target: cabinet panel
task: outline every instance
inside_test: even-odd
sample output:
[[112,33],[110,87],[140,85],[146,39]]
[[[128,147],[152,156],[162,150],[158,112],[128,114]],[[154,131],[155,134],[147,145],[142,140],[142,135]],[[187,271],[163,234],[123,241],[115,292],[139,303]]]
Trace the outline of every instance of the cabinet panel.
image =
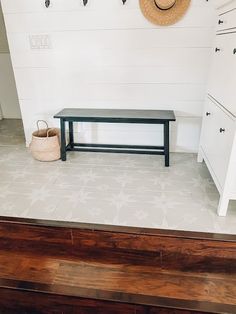
[[213,59],[210,73],[208,91],[210,95],[214,98],[227,109],[234,114],[236,111],[235,90],[236,72],[236,32],[231,34],[219,35],[216,38],[213,55]]
[[219,15],[219,19],[217,21],[217,31],[221,31],[227,29],[236,28],[236,9],[233,10],[223,14]]
[[224,85],[227,70],[225,69],[229,67],[227,63],[226,54],[227,49],[226,48],[226,40],[225,36],[219,35],[220,36],[216,36],[215,44],[213,47],[213,55],[211,67],[209,80],[208,91],[209,94],[220,102],[222,101],[225,87],[225,83]]
[[228,110],[235,116],[236,116],[236,99],[235,95],[236,77],[236,33],[232,35],[226,35],[228,39],[226,58],[227,56],[227,77],[225,82],[226,86],[226,87],[223,100],[222,105]]
[[216,175],[221,185],[224,186],[225,181],[229,163],[233,143],[233,139],[235,131],[235,124],[233,120],[225,113],[218,107],[216,107],[215,115],[216,119],[216,132],[215,139],[213,139],[215,147],[216,147],[213,152],[212,158],[212,165]]
[[205,116],[203,122],[203,126],[201,144],[203,150],[221,186],[224,185],[230,156],[232,147],[235,130],[235,121],[208,98],[205,109]]

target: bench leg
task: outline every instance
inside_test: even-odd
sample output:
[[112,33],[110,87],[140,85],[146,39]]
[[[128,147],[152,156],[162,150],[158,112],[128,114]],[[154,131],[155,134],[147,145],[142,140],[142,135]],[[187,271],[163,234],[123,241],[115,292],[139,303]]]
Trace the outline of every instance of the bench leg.
[[169,121],[168,121],[164,123],[164,146],[165,162],[165,167],[169,167]]
[[70,148],[73,149],[74,147],[74,139],[73,126],[73,122],[71,121],[69,121],[69,138]]
[[65,121],[62,117],[60,120],[61,134],[61,159],[62,161],[66,161],[66,134],[65,125]]

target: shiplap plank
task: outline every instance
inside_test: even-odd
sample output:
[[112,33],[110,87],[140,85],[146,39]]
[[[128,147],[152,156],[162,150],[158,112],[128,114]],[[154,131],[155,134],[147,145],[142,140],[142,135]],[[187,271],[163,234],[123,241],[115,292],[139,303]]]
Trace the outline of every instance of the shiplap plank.
[[[103,67],[79,67],[57,66],[59,67],[43,68],[26,68],[26,70],[35,71],[42,69],[49,73],[47,77],[53,72],[60,76],[62,72],[64,77],[73,77],[78,85],[83,84],[154,84],[199,84],[206,83],[206,78],[208,73],[207,68],[203,69],[198,67],[164,67],[158,66],[154,67],[138,66],[131,67],[126,66],[122,67],[121,66]],[[24,67],[15,67],[16,71],[19,69],[21,71],[25,69]]]
[[[111,42],[109,47],[103,47],[102,43],[97,42],[99,49],[87,49],[87,46],[96,46],[96,43],[81,44],[77,39],[77,32],[67,37],[63,34],[63,39],[60,39],[60,33],[52,37],[52,45],[53,49],[43,50],[30,50],[29,36],[27,33],[23,34],[15,33],[8,35],[11,48],[11,55],[15,67],[48,67],[61,65],[65,67],[81,67],[86,68],[90,66],[99,67],[117,66],[124,67],[133,66],[150,67],[154,66],[167,67],[192,67],[205,68],[208,66],[211,52],[211,47],[187,47],[179,45],[178,47],[153,47],[153,44],[146,46],[140,42],[139,46],[133,47],[120,46],[115,44],[113,47]],[[69,54],[68,58],[64,57]]]
[[135,30],[118,30],[106,31],[102,30],[90,31],[56,32],[52,34],[52,47],[56,50],[63,50],[83,49],[87,51],[92,51],[96,54],[97,50],[116,48],[118,53],[123,51],[124,57],[126,53],[133,49],[141,49],[148,47],[150,52],[153,48],[162,47],[166,47],[167,50],[173,47],[181,47],[185,48],[194,47],[210,47],[213,39],[213,31],[210,30],[206,31],[197,28],[191,29],[186,28],[185,30],[172,28],[166,28],[162,29],[141,29],[137,31]]
[[[41,13],[26,14],[6,14],[5,21],[9,32],[34,32],[41,32],[45,31],[49,32],[58,31],[92,30],[129,29],[146,29],[151,28],[160,29],[160,27],[153,25],[147,20],[144,17],[139,9],[135,9],[131,12],[127,10],[117,11],[113,10],[108,13],[106,10],[97,12],[98,11],[86,11],[86,10],[79,12],[59,12],[49,13],[45,12]],[[171,26],[171,28],[179,28],[192,27],[207,28],[212,27],[212,25],[215,20],[210,7],[204,9],[200,8],[192,9],[189,12],[180,22]],[[17,26],[14,21],[17,17],[18,22]],[[130,18],[131,13],[134,18]]]
[[71,68],[65,67],[61,67],[59,71],[63,73],[63,75],[67,76],[71,75],[71,71],[76,78],[76,82],[79,84],[89,83],[102,84],[155,84],[197,84],[205,82],[206,84],[207,69],[203,69],[198,67],[160,67],[152,67],[151,72],[149,67],[125,67],[77,67]]
[[24,99],[33,99],[36,97],[39,99],[55,99],[59,98],[67,102],[73,99],[84,102],[89,101],[96,101],[107,100],[107,102],[116,100],[121,102],[140,100],[146,100],[146,103],[151,102],[157,102],[178,100],[191,101],[198,101],[204,97],[205,89],[205,84],[201,84],[151,83],[147,84],[143,83],[113,83],[109,82],[89,83],[78,81],[78,76],[77,72],[72,72],[66,73],[57,69],[15,69],[15,74],[18,84],[17,86],[19,98]]

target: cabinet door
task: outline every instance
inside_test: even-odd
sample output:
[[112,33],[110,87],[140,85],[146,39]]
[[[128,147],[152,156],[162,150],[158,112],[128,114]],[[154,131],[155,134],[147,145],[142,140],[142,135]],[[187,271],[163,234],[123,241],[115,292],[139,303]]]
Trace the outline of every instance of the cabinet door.
[[236,33],[231,34],[217,35],[216,38],[213,55],[213,59],[210,74],[208,89],[208,93],[215,99],[223,106],[231,112],[232,108],[234,114],[235,108],[235,96],[236,74]]
[[228,72],[230,71],[230,64],[228,58],[228,52],[229,50],[227,46],[229,45],[226,35],[217,35],[216,37],[215,44],[213,48],[213,55],[211,67],[210,74],[208,89],[208,93],[219,102],[222,104],[224,101],[224,96],[226,92],[226,84]]
[[225,83],[226,84],[224,96],[222,105],[230,112],[235,116],[236,116],[236,33],[232,35],[228,35],[227,56],[227,64],[229,64],[228,72],[227,77]]
[[201,146],[209,162],[214,173],[218,180],[218,183],[223,187],[224,185],[228,167],[229,160],[231,153],[234,135],[235,133],[235,121],[230,116],[211,100],[207,99],[205,114],[203,121],[203,125],[201,142]]
[[216,130],[215,128],[216,133],[214,142],[215,148],[212,155],[212,165],[219,182],[223,188],[225,182],[226,176],[228,170],[228,166],[231,154],[233,142],[235,131],[235,121],[226,113],[217,106],[216,107],[215,115],[216,121]]

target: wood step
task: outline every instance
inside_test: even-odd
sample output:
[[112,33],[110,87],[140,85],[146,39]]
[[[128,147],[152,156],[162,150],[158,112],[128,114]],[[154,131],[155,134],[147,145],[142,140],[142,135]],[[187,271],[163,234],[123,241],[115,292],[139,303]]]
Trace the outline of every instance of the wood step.
[[96,225],[0,217],[0,313],[47,313],[181,313],[236,313],[236,236],[137,228]]

